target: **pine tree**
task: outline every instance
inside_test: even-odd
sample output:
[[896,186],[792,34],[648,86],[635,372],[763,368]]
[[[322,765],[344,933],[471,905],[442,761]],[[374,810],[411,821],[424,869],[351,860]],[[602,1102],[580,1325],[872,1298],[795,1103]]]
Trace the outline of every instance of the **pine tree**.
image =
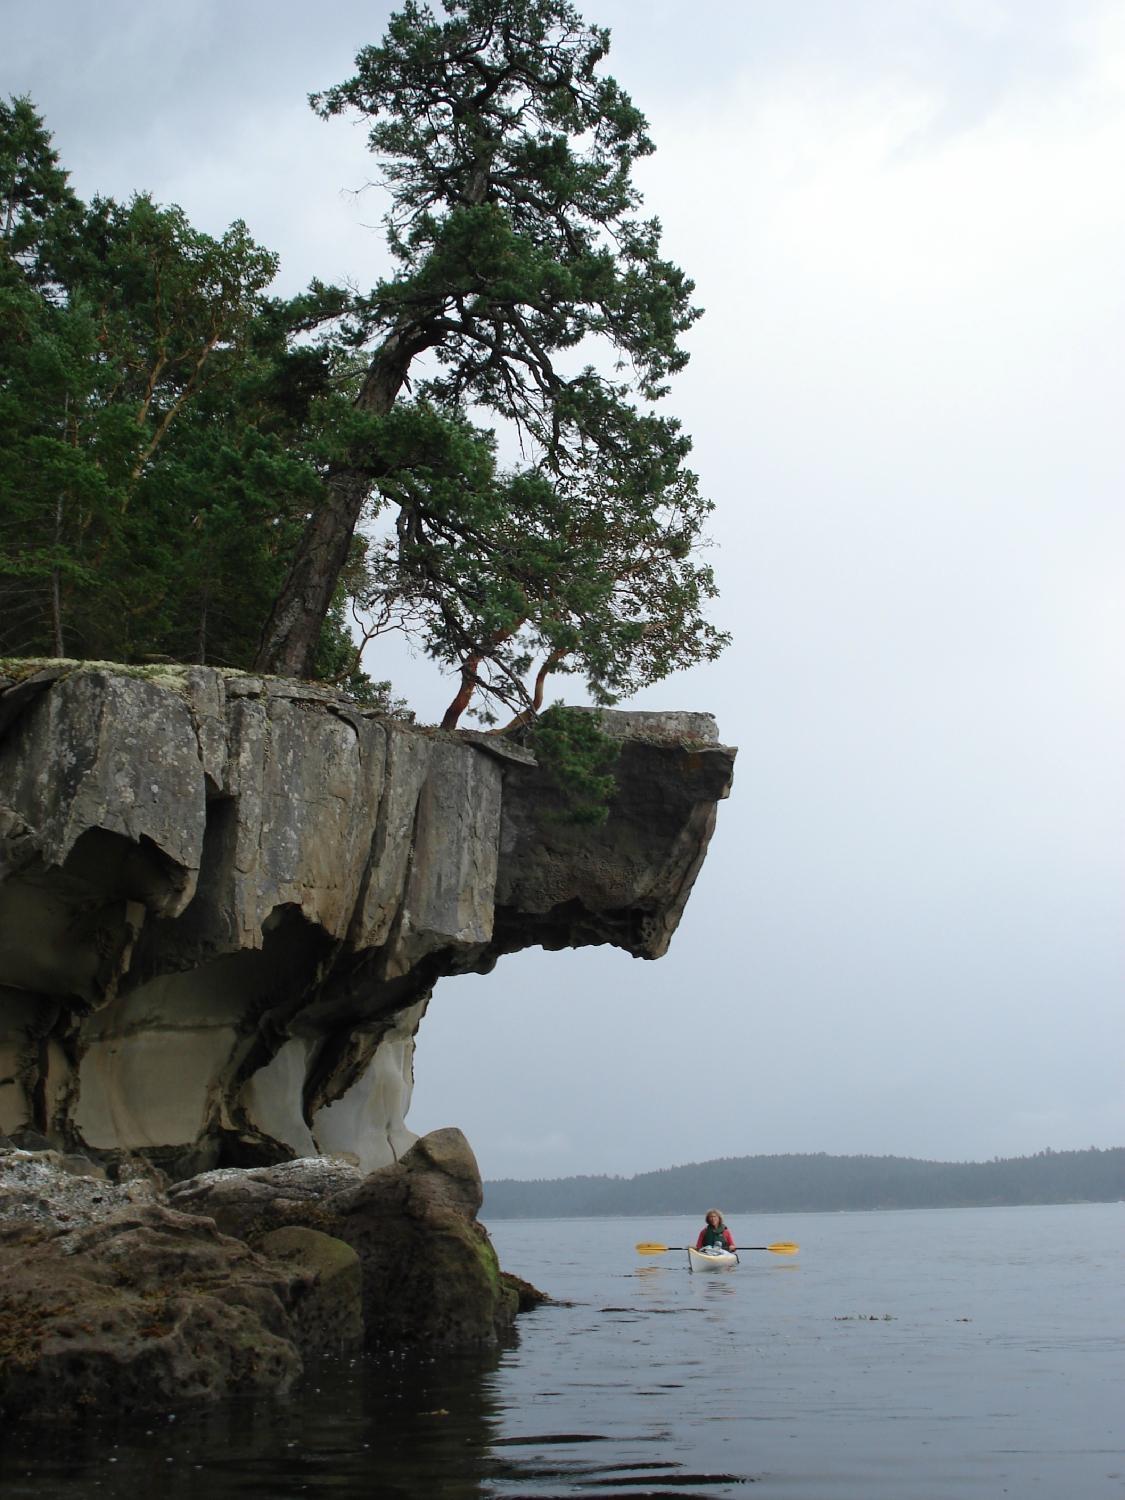
[[[605,703],[720,650],[726,639],[702,618],[714,578],[695,558],[709,506],[685,462],[690,445],[675,421],[652,410],[687,357],[679,340],[697,318],[690,281],[660,254],[660,224],[642,218],[631,169],[652,148],[644,119],[613,79],[599,73],[610,39],[562,0],[445,0],[446,21],[412,0],[391,21],[383,43],[362,50],[354,77],[312,99],[325,118],[354,110],[370,121],[369,142],[389,191],[388,240],[398,268],[351,307],[347,336],[368,354],[355,399],[357,432],[346,458],[332,465],[265,634],[258,665],[295,676],[311,672],[316,636],[366,507],[390,507],[391,518],[366,576],[372,631],[400,626],[420,634],[432,656],[461,670],[462,686],[445,719],[453,725],[480,687],[518,708],[537,708],[550,673],[582,672],[597,700]],[[531,462],[511,473],[498,465],[491,432],[470,420],[483,415],[516,432]],[[579,361],[597,353],[609,371]]]

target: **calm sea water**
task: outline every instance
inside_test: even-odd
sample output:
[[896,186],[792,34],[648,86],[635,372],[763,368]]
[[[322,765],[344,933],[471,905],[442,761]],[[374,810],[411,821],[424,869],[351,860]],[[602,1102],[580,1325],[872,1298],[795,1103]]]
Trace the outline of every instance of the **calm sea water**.
[[0,1491],[7,1500],[25,1497],[261,1496],[480,1497],[484,1500],[587,1496],[613,1500],[742,1497],[758,1500],[940,1500],[1011,1495],[1098,1500],[1125,1495],[1125,1205],[764,1217],[731,1221],[741,1242],[800,1241],[797,1260],[751,1253],[732,1274],[690,1275],[682,1252],[644,1261],[632,1249],[638,1239],[684,1244],[698,1226],[687,1219],[497,1222],[492,1230],[503,1264],[567,1302],[523,1316],[512,1345],[482,1360],[356,1360],[316,1371],[297,1395],[282,1403],[233,1403],[218,1411],[94,1425],[72,1436],[8,1430],[0,1450]]

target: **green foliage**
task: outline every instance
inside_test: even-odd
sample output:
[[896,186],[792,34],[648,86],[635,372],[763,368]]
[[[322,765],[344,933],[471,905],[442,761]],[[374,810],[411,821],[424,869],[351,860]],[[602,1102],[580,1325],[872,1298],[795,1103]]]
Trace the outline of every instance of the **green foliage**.
[[532,722],[527,739],[539,763],[564,799],[566,821],[590,824],[602,824],[608,816],[609,804],[616,786],[613,768],[619,753],[619,743],[602,731],[599,713],[555,704]]
[[29,98],[24,96],[0,102],[0,236],[5,256],[23,263],[26,269],[34,271],[37,247],[43,221],[76,204],[43,123]]
[[[0,262],[0,651],[122,660],[171,659],[249,667],[263,622],[308,508],[316,503],[334,426],[351,402],[333,391],[330,351],[292,348],[293,332],[315,318],[316,291],[290,306],[266,298],[277,262],[238,222],[217,239],[196,231],[177,207],[161,208],[143,194],[124,204],[101,198],[86,207],[68,189],[45,127],[27,100],[0,106],[0,199],[6,204]],[[327,658],[347,647],[348,636],[338,615],[321,632]],[[324,292],[319,299],[334,314],[340,304]]]
[[[685,462],[691,446],[675,421],[650,410],[688,357],[679,340],[699,316],[687,277],[660,254],[660,224],[643,217],[631,169],[652,150],[644,118],[612,78],[600,75],[609,37],[559,0],[446,0],[444,21],[413,0],[391,19],[382,44],[361,50],[353,77],[311,99],[322,116],[359,112],[390,197],[386,224],[396,272],[343,310],[339,337],[371,352],[357,401],[380,425],[358,436],[343,469],[368,475],[376,512],[389,505],[390,519],[375,535],[362,596],[372,635],[397,627],[419,638],[434,658],[461,671],[462,689],[445,719],[450,726],[475,695],[486,720],[499,702],[521,711],[540,707],[547,675],[580,674],[596,703],[608,704],[682,667],[717,656],[727,639],[703,618],[715,579],[697,559],[710,506]],[[520,440],[524,467],[506,471],[496,462],[497,441],[481,418]],[[397,400],[411,362],[425,353],[429,365],[410,402]],[[313,520],[317,548],[326,549],[320,517]],[[293,596],[307,597],[307,580],[293,581]]]
[[549,674],[581,674],[594,701],[607,706],[673,671],[717,655],[727,639],[704,619],[702,605],[716,593],[711,570],[695,561],[700,516],[709,508],[697,496],[694,476],[679,466],[687,445],[673,422],[616,406],[602,416],[612,432],[586,475],[553,476],[543,467],[506,473],[497,466],[492,435],[473,428],[465,417],[421,401],[397,404],[371,431],[368,458],[383,473],[379,492],[393,506],[395,521],[369,550],[357,601],[370,618],[393,619],[421,638],[431,656],[451,667],[473,663],[479,718],[492,718],[491,701],[538,709]]

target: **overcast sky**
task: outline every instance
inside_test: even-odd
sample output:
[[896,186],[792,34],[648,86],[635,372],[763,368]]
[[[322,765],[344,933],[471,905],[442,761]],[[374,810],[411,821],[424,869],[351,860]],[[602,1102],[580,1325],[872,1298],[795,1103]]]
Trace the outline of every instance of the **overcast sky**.
[[[470,1135],[486,1177],[633,1172],[719,1156],[800,1150],[972,1159],[1125,1142],[1122,998],[1125,888],[1122,352],[1125,348],[1125,6],[1118,0],[603,0],[583,13],[614,30],[610,69],[648,115],[659,151],[640,170],[648,208],[664,221],[666,250],[695,280],[707,315],[691,335],[692,361],[665,404],[695,437],[695,466],[714,501],[719,623],[736,636],[723,661],[668,681],[634,706],[711,710],[739,752],[735,786],[670,955],[654,965],[605,949],[508,957],[492,975],[439,985],[419,1038],[413,1128],[458,1124]],[[390,7],[377,0],[96,1],[1,2],[0,90],[34,96],[81,195],[149,190],[213,233],[237,216],[282,257],[281,287],[295,291],[312,276],[369,285],[383,264],[377,194],[351,195],[371,174],[361,127],[315,119],[304,96],[348,76],[357,47],[380,38]],[[421,662],[370,660],[432,720],[450,692]]]

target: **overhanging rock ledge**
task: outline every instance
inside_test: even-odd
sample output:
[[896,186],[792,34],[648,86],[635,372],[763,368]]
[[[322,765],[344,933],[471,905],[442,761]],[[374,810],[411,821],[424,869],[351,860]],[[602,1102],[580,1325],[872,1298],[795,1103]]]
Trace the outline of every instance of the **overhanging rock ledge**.
[[666,951],[706,851],[719,801],[729,793],[735,751],[720,745],[710,715],[607,713],[606,724],[621,741],[617,796],[600,828],[566,822],[557,795],[526,751],[496,736],[417,729],[314,686],[204,668],[138,669],[54,661],[0,677],[0,1135],[98,1158],[139,1152],[177,1179],[220,1166],[255,1166],[330,1154],[367,1172],[395,1163],[416,1141],[406,1122],[416,1029],[438,978],[490,969],[504,952],[611,943],[640,958]]

